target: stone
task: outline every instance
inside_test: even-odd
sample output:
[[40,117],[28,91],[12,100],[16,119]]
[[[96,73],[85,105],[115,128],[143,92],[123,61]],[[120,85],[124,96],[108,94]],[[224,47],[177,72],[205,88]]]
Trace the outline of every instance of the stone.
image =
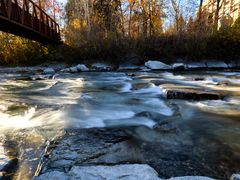
[[173,68],[171,66],[159,61],[154,61],[150,60],[146,62],[145,65],[147,67],[153,70],[168,70]]
[[183,63],[174,63],[172,66],[174,70],[185,70],[186,65]]
[[228,68],[228,66],[225,62],[221,61],[207,61],[206,64],[208,68],[213,68],[218,69],[221,68],[219,69]]
[[118,71],[124,71],[127,70],[125,71],[130,70],[140,70],[141,68],[139,66],[131,64],[120,64],[119,69],[118,67]]
[[153,129],[157,130],[163,133],[177,133],[178,130],[177,127],[170,123],[167,123],[163,124],[157,124],[153,126]]
[[240,174],[233,174],[230,178],[230,180],[240,180]]
[[178,86],[164,84],[166,85],[161,85],[162,89],[163,87],[164,96],[168,99],[177,99],[194,100],[216,100],[223,99],[224,96],[222,94],[215,92],[207,91],[202,89],[187,87]]
[[213,179],[208,177],[200,176],[185,176],[181,177],[175,177],[168,179],[171,180],[215,180]]
[[227,64],[228,66],[228,68],[237,69],[235,68],[240,68],[240,63],[236,61],[231,61]]
[[86,72],[84,71],[89,71],[89,68],[85,67],[87,66],[83,64],[80,64],[76,66],[77,70],[79,71]]
[[[170,143],[161,137],[166,136],[171,139],[181,137],[181,131],[167,133],[163,132],[143,126],[134,126],[136,127],[112,128],[70,129],[67,130],[66,134],[56,141],[56,146],[49,150],[50,154],[41,162],[39,167],[43,167],[40,172],[40,176],[35,178],[40,180],[51,179],[58,179],[59,177],[62,179],[89,179],[94,177],[101,180],[101,175],[104,179],[107,174],[107,179],[145,179],[145,173],[150,174],[154,176],[149,177],[157,180],[158,176],[151,172],[156,171],[163,177],[175,177],[180,180],[209,180],[211,178],[196,176],[177,177],[182,174],[197,174],[209,174],[209,176],[217,176],[218,180],[226,174],[226,171],[222,172],[222,168],[218,169],[218,162],[209,170],[209,166],[204,165],[195,158],[191,159],[188,151],[192,152],[193,146],[184,148],[182,143],[178,142]],[[174,119],[167,119],[159,117],[156,113],[152,114],[147,112],[141,112],[135,116],[138,117],[151,117],[154,119],[165,119],[163,123],[159,121],[159,125],[164,126],[164,130],[168,129],[169,130],[174,129],[172,125],[176,124]],[[57,167],[50,167],[57,161]],[[155,170],[149,170],[152,166]],[[175,120],[180,121],[177,116]],[[216,169],[218,170],[216,174]]]
[[70,70],[71,73],[77,73],[78,72],[78,68],[76,67],[71,67]]
[[66,68],[61,70],[60,71],[60,72],[67,73],[71,72],[70,71],[70,68]]
[[206,63],[204,62],[192,62],[187,64],[187,69],[200,69],[207,68]]
[[93,63],[95,64],[91,64],[93,65],[91,66],[93,70],[102,71],[108,71],[113,70],[113,67],[107,64],[103,63]]
[[48,172],[43,174],[38,177],[34,177],[33,180],[46,180],[50,179],[57,180],[69,180],[69,177],[66,173],[57,171],[50,171],[52,172]]
[[5,152],[3,144],[0,143],[0,172],[6,171],[6,172],[10,171],[9,172],[16,167],[17,163],[17,159],[13,159],[8,157],[8,156],[5,155]]
[[32,81],[38,80],[42,80],[53,79],[56,77],[52,74],[47,74],[45,75],[34,75],[30,76],[29,80],[34,80]]
[[147,180],[160,180],[156,171],[148,165],[144,164],[128,164],[126,165],[106,166],[88,166],[84,167],[78,166],[73,167],[69,173],[69,176],[74,179],[81,179],[86,180],[84,179],[93,180],[115,180],[119,179],[128,180],[140,180],[138,179]]
[[55,74],[55,70],[52,68],[47,68],[43,70],[43,73],[46,74]]
[[196,77],[192,79],[195,81],[204,81],[206,79],[203,77]]

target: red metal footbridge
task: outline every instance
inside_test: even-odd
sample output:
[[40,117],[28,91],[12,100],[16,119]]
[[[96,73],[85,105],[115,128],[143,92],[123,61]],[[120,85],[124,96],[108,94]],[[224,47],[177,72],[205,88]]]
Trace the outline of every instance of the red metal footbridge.
[[31,0],[0,0],[0,31],[8,32],[29,39],[37,41],[43,43],[56,43],[60,42],[60,28],[56,21],[51,17],[38,5]]

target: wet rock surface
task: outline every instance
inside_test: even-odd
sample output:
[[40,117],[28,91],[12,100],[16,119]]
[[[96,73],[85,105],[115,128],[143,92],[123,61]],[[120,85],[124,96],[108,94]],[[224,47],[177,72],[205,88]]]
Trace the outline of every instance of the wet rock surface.
[[[59,179],[87,179],[107,179],[111,180],[116,179],[153,179],[170,178],[173,180],[186,180],[190,179],[203,180],[210,180],[211,178],[200,176],[198,175],[206,175],[217,178],[222,177],[229,177],[230,173],[225,170],[222,172],[218,171],[222,168],[217,168],[220,161],[213,162],[207,165],[205,163],[208,155],[204,154],[195,154],[195,150],[204,144],[195,142],[201,144],[195,147],[195,145],[182,147],[182,144],[177,141],[170,143],[160,138],[164,136],[172,139],[176,139],[180,132],[176,132],[177,127],[173,127],[170,123],[169,128],[172,130],[164,131],[157,129],[153,130],[146,127],[134,127],[122,129],[111,128],[111,129],[100,128],[84,129],[68,130],[64,136],[59,139],[55,145],[51,145],[45,155],[44,160],[40,163],[41,171],[35,179],[46,179],[50,178]],[[194,175],[196,176],[176,177],[183,175]],[[192,157],[188,156],[190,151],[192,151]],[[203,162],[199,163],[200,157]],[[222,156],[225,152],[220,152]],[[212,153],[216,153],[214,150]]]
[[8,178],[9,174],[10,174],[15,172],[18,161],[15,157],[14,159],[14,153],[13,155],[12,149],[14,149],[14,144],[8,142],[5,144],[0,143],[0,178],[4,179]]
[[130,180],[140,180],[138,179],[147,180],[160,180],[157,175],[158,175],[156,171],[154,169],[147,165],[135,164],[131,164],[133,165],[126,165],[104,166],[74,166],[68,173],[64,173],[57,171],[50,172],[42,175],[39,177],[34,179],[41,180],[43,180],[52,178],[61,180],[64,179],[70,179],[91,180],[115,180],[119,179]]
[[177,99],[194,100],[216,100],[223,99],[224,97],[224,95],[215,91],[210,91],[197,88],[191,88],[178,86],[168,85],[164,84],[166,85],[162,85],[164,96],[168,99]]

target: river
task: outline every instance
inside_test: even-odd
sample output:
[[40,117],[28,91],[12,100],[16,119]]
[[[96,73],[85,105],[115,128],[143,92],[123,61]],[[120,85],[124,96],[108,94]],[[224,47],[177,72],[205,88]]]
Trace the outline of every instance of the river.
[[[132,72],[128,74],[124,72],[89,72],[73,74],[63,73],[56,75],[53,79],[37,80],[27,80],[28,73],[1,73],[0,86],[0,175],[15,179],[29,179],[33,176],[40,158],[48,141],[62,133],[64,129],[79,128],[143,126],[152,129],[162,117],[170,119],[178,129],[178,135],[166,135],[151,136],[151,133],[139,132],[140,139],[155,142],[167,142],[184,154],[181,158],[194,160],[195,166],[191,167],[193,173],[203,166],[207,169],[203,175],[226,178],[231,173],[240,172],[240,72],[194,71],[196,72]],[[171,100],[165,98],[162,84],[185,86],[189,88],[198,88],[225,93],[226,97],[221,100],[192,101],[186,100]],[[161,157],[166,158],[178,156],[177,151],[163,151]],[[143,112],[155,113],[156,118],[143,117],[135,118],[137,114]],[[11,161],[11,167],[2,169],[6,161]],[[176,169],[181,175],[185,175],[180,169]]]

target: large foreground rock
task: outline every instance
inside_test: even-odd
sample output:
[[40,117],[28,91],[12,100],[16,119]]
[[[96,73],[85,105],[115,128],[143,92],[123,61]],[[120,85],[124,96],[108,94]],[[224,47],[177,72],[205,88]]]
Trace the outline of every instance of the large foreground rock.
[[142,164],[133,164],[129,165],[125,165],[107,166],[74,166],[68,173],[64,173],[56,171],[51,172],[44,174],[37,178],[36,177],[37,180],[56,179],[62,180],[63,179],[69,179],[90,180],[115,180],[119,179],[130,180],[160,180],[156,171],[148,165]]
[[[128,180],[149,179],[155,179],[177,177],[176,180],[210,180],[210,178],[204,177],[198,177],[203,175],[213,177],[220,178],[232,175],[232,170],[228,169],[224,171],[218,166],[221,164],[221,158],[226,156],[222,151],[226,149],[222,144],[216,149],[211,148],[211,142],[210,146],[204,142],[198,141],[194,144],[190,145],[191,143],[186,146],[180,142],[174,141],[166,141],[166,137],[171,139],[182,138],[180,130],[177,134],[168,130],[162,133],[162,128],[173,128],[165,126],[153,129],[143,126],[138,127],[110,128],[99,128],[85,129],[67,130],[66,134],[55,143],[51,143],[46,152],[42,161],[39,166],[41,170],[36,172],[39,176],[35,179],[58,179],[62,180],[69,179],[92,179],[96,180],[107,179],[111,180],[123,179]],[[198,157],[198,153],[197,148],[204,146],[210,150],[214,150],[209,153],[219,153],[219,157],[210,164],[205,153]],[[159,118],[157,114],[151,114],[143,112],[137,115],[151,118],[157,121],[158,118],[163,119],[163,115]],[[178,120],[170,118],[158,123],[166,126],[165,122],[171,122],[176,125],[174,122]],[[230,156],[230,160],[235,158]],[[196,175],[191,177],[186,175]],[[178,177],[185,175],[187,177]],[[190,152],[192,155],[188,156]]]
[[173,68],[171,66],[159,61],[152,61],[150,60],[146,62],[145,65],[147,67],[153,70],[168,70]]

